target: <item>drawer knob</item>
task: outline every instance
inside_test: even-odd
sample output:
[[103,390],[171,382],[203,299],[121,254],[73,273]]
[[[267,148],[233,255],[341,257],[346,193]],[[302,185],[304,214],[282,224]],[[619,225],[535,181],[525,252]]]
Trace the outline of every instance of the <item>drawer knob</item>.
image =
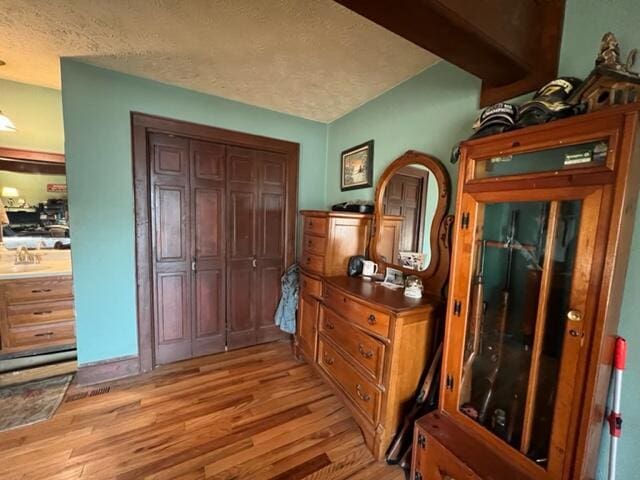
[[367,351],[362,343],[359,343],[358,346],[358,350],[361,355],[365,358],[367,359],[371,359],[373,356],[374,352],[371,350],[369,350]]
[[325,319],[325,324],[327,329],[333,330],[335,328],[334,324],[329,321],[326,321]]
[[370,401],[370,395],[367,393],[362,391],[362,386],[359,384],[357,384],[356,387],[356,392],[359,398],[364,401],[366,402]]
[[370,325],[374,325],[376,322],[376,318],[374,314],[370,314],[367,320]]
[[51,292],[51,289],[35,289],[30,292],[34,293],[44,293]]
[[53,336],[54,334],[54,332],[44,332],[42,333],[34,334],[34,337],[44,337]]
[[331,365],[333,365],[335,360],[331,357],[325,354],[324,360],[326,364]]

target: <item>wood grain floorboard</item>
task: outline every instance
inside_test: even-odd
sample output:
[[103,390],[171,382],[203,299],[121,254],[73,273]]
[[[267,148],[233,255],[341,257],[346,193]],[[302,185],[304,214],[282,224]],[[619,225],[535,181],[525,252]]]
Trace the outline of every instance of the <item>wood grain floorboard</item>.
[[[295,359],[288,343],[278,342],[171,364],[142,375],[92,387],[72,386],[55,416],[49,421],[0,433],[0,477],[4,480],[75,479],[160,480],[338,480],[347,479],[404,480],[402,470],[375,461],[365,445],[357,425],[340,401],[309,366]],[[89,392],[104,386],[110,387],[108,392],[90,396]]]

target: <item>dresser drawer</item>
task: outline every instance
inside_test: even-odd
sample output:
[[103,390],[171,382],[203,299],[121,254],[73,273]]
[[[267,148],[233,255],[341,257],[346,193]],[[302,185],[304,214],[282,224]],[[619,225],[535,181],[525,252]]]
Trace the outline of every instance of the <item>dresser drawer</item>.
[[322,274],[324,271],[324,258],[325,257],[309,253],[305,251],[302,256],[300,264],[304,268],[312,272]]
[[415,452],[414,473],[410,478],[420,478],[424,480],[482,480],[470,468],[463,463],[452,453],[443,446],[435,439],[417,428],[414,437],[414,450]]
[[322,236],[326,236],[328,221],[329,220],[325,217],[305,216],[304,219],[304,230],[305,234],[313,234]]
[[70,279],[68,280],[44,280],[29,282],[10,284],[4,286],[6,300],[9,305],[14,304],[50,300],[60,300],[73,298],[72,283]]
[[319,299],[322,295],[322,284],[321,280],[317,280],[306,275],[300,272],[300,295],[310,295]]
[[7,308],[7,320],[9,327],[16,327],[54,323],[58,323],[66,321],[73,321],[74,317],[74,307],[72,299],[71,300],[58,301],[42,303],[33,303],[12,305]]
[[385,337],[389,337],[389,330],[390,318],[389,314],[374,309],[358,302],[345,295],[335,288],[328,286],[325,293],[325,304],[334,310],[340,312],[344,318],[361,326],[372,332]]
[[353,401],[353,402],[372,423],[376,423],[378,419],[379,409],[382,397],[382,392],[373,384],[354,369],[344,357],[321,337],[319,340],[318,362],[323,370],[332,378]]
[[383,372],[385,347],[383,343],[377,340],[372,337],[343,319],[326,307],[322,307],[322,312],[320,326],[320,330],[325,336],[329,338],[345,352],[352,357],[364,370],[370,374],[377,383],[381,382]]
[[326,244],[327,240],[326,237],[316,236],[318,235],[305,234],[303,242],[303,247],[305,251],[321,255],[324,255],[326,251]]
[[16,328],[10,328],[7,335],[3,340],[3,347],[13,349],[28,348],[59,344],[74,343],[75,339],[74,326],[74,321],[47,325]]

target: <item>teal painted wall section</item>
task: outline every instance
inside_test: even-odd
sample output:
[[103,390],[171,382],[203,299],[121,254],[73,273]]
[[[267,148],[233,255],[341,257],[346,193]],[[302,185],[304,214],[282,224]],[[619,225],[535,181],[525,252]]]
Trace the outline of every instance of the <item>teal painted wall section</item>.
[[[567,5],[560,66],[561,74],[574,75],[584,79],[590,72],[603,34],[608,31],[612,31],[620,42],[623,60],[631,48],[640,48],[640,2],[636,0],[618,0],[614,1],[592,0],[570,0]],[[619,480],[628,480],[640,478],[640,411],[640,319],[638,315],[640,311],[640,233],[640,208],[636,211],[635,228],[625,286],[619,332],[628,340],[629,354],[623,387],[622,408],[625,426],[623,436],[619,443],[618,476]],[[607,479],[609,438],[607,429],[604,429],[599,465],[598,479]],[[636,70],[640,69],[640,65],[636,65]]]
[[0,110],[12,120],[17,129],[17,132],[0,132],[0,146],[12,148],[60,153],[64,153],[64,136],[62,110],[62,101],[60,91],[6,80],[0,80]]
[[440,159],[448,170],[454,186],[457,178],[457,167],[449,162],[452,146],[461,139],[470,135],[472,124],[477,114],[478,96],[481,81],[471,75],[446,62],[441,62],[330,124],[327,154],[327,190],[326,199],[328,205],[343,201],[357,199],[373,200],[374,188],[340,192],[341,151],[374,138],[374,187],[380,175],[391,162],[407,150],[411,149],[430,154]]
[[73,248],[72,253],[77,315],[78,357],[80,364],[137,353],[134,236],[134,216],[131,150],[130,111],[136,111],[288,140],[300,143],[299,208],[318,208],[326,204],[324,187],[326,148],[326,125],[263,109],[86,65],[69,59],[62,59],[62,92],[66,141],[67,169]]

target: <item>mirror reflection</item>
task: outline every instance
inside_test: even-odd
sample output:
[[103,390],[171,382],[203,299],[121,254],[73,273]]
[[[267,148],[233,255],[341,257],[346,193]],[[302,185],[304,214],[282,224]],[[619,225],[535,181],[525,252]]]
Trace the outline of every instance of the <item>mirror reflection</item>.
[[381,235],[377,253],[379,257],[387,263],[422,272],[428,268],[431,258],[431,228],[438,201],[438,186],[435,175],[426,166],[416,163],[400,168],[393,174],[385,188],[383,195],[383,217],[381,227]]

